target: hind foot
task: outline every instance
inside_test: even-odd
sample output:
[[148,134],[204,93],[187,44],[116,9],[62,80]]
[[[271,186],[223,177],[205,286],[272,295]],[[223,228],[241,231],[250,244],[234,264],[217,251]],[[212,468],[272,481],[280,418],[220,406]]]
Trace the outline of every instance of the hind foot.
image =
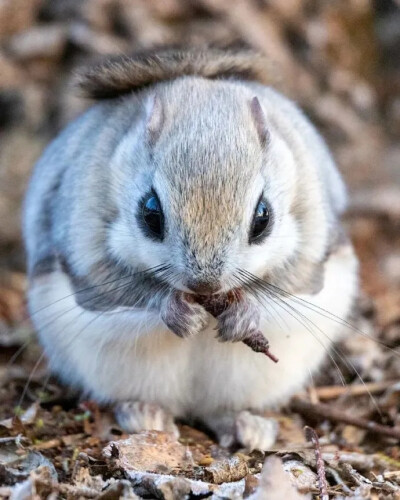
[[130,433],[138,433],[142,431],[155,430],[171,433],[177,438],[179,437],[179,432],[172,415],[159,406],[155,404],[136,401],[125,401],[127,402],[118,403],[114,410],[117,421],[121,428]]
[[228,414],[211,417],[204,421],[217,435],[220,445],[224,447],[229,447],[233,445],[238,445],[250,451],[256,450],[263,451],[267,451],[274,445],[277,438],[279,427],[278,423],[275,419],[263,417],[252,413],[248,411],[242,411],[236,414]]

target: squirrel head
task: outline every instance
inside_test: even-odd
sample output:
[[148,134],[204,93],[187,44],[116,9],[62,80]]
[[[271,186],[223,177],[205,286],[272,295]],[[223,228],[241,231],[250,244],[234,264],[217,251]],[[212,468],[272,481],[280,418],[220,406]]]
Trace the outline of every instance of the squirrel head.
[[[293,292],[316,293],[323,283],[324,261],[337,235],[337,218],[342,208],[336,209],[332,200],[345,200],[343,185],[323,144],[295,106],[264,85],[272,82],[279,73],[269,59],[249,49],[190,48],[186,49],[165,49],[112,58],[81,72],[77,83],[86,95],[99,100],[106,99],[106,107],[118,107],[128,125],[111,162],[110,184],[116,216],[110,226],[108,245],[114,257],[124,265],[145,268],[163,264],[170,266],[168,278],[172,286],[198,292],[225,291],[240,284],[240,269],[269,279],[274,284]],[[319,166],[315,163],[319,157],[328,164],[329,180],[324,179]]]
[[161,264],[171,265],[169,280],[175,287],[200,293],[228,290],[238,285],[238,270],[244,269],[258,275],[281,268],[297,254],[302,237],[301,228],[292,209],[295,204],[298,171],[293,153],[252,91],[238,82],[213,81],[198,77],[189,76],[151,87],[144,100],[143,117],[138,127],[126,134],[119,147],[114,168],[121,215],[115,225],[111,242],[114,255],[125,261],[139,262],[145,267]]

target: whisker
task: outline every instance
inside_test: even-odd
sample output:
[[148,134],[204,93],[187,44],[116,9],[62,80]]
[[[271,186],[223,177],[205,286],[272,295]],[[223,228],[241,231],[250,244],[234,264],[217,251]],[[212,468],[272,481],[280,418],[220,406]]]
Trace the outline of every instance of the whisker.
[[[368,395],[379,415],[382,417],[381,411],[375,399],[372,394],[369,390],[364,380],[359,372],[353,363],[349,360],[348,360],[343,352],[332,340],[327,333],[323,330],[311,320],[297,310],[296,310],[298,314],[302,316],[306,320],[315,326],[316,329],[330,341],[332,350],[346,366],[349,369],[355,374],[365,388]],[[279,299],[283,301],[282,297]],[[289,305],[286,303],[287,307]]]
[[[93,318],[91,318],[87,324],[72,336],[68,343],[64,347],[68,348],[93,322],[98,320],[104,313],[109,313],[113,309],[108,309],[101,311]],[[88,311],[84,310],[79,312],[79,314],[68,322],[58,334],[60,334],[64,331],[83,314]],[[74,307],[62,312],[62,314],[57,316],[57,318],[52,318],[50,324],[56,321],[66,314],[70,312],[80,306],[74,306]],[[97,296],[98,297],[101,295],[112,292],[125,286],[127,286],[132,282],[122,285]],[[168,283],[160,283],[155,291],[155,293],[160,289],[164,287],[168,286]],[[43,327],[48,327],[50,323],[48,323]],[[116,311],[116,314],[120,312],[126,312],[124,311]],[[135,308],[135,305],[131,306]]]
[[42,329],[47,328],[67,314],[77,308],[78,308],[94,299],[97,299],[102,297],[110,293],[112,293],[126,287],[130,286],[132,283],[132,281],[128,282],[130,283],[126,283],[110,290],[108,290],[97,295],[93,298],[92,297],[83,301],[79,304],[76,304],[72,307],[68,309],[63,311],[55,317],[54,317],[48,322],[41,326]]
[[[263,286],[269,294],[270,298],[272,293],[281,303],[283,303],[298,315],[299,315],[306,321],[311,324],[322,334],[330,341],[332,350],[347,367],[352,370],[365,388],[368,395],[379,415],[382,416],[381,410],[377,404],[375,399],[367,387],[365,382],[361,375],[357,369],[352,362],[348,360],[342,351],[336,346],[332,340],[325,331],[324,331],[309,318],[292,306],[283,300],[283,299],[276,291],[269,287],[267,282],[263,282]],[[344,381],[343,376],[341,373],[341,378],[342,384]],[[284,297],[290,300],[291,297]],[[313,312],[318,313],[318,311],[313,310]],[[336,362],[335,363],[336,367],[339,368]],[[250,276],[252,274],[247,272]],[[332,361],[334,359],[331,357]]]
[[[312,326],[319,328],[311,320],[299,312],[299,311],[289,304],[288,304],[277,294],[270,290],[266,288],[264,291],[268,294],[268,298],[269,298],[278,305],[280,305],[283,310],[300,323],[313,337],[324,349],[326,352],[339,375],[340,381],[343,386],[347,385],[341,370],[336,361],[331,354],[328,349],[318,337],[311,327],[309,326],[310,322]],[[334,349],[333,345],[329,346]]]
[[[81,292],[93,289],[109,284],[126,279],[139,274],[152,274],[158,276],[162,279],[168,278],[171,274],[170,267],[172,266],[163,264],[158,266],[113,280],[79,290],[53,302],[36,311],[31,316],[38,313],[43,310],[77,294]],[[133,279],[128,282],[118,286],[85,300],[71,308],[54,317],[41,328],[47,328],[66,314],[88,302],[133,284]],[[43,351],[36,362],[28,378],[21,395],[18,404],[19,408],[23,403],[27,392],[37,370],[46,353]],[[73,343],[89,326],[99,319],[103,315],[112,309],[100,311],[100,312],[72,336],[66,346],[67,347]],[[32,339],[29,339],[29,341],[25,342],[9,360],[8,364],[12,364],[26,347]],[[68,323],[64,325],[60,333],[65,330],[83,314],[87,311],[83,310],[75,317],[71,319]],[[162,281],[157,286],[155,293],[160,289],[161,290],[169,286],[167,282]],[[50,372],[47,377],[47,382],[50,376]]]
[[373,337],[360,329],[356,326],[348,321],[323,308],[312,303],[304,299],[271,284],[245,270],[239,270],[242,272],[254,283],[256,287],[269,287],[268,290],[275,289],[277,294],[282,295],[291,300],[300,304],[323,317],[343,326],[362,336],[368,340],[372,341],[393,353],[396,357],[400,358],[400,353],[382,341]]
[[[25,323],[34,316],[39,313],[55,305],[60,302],[78,294],[79,293],[93,289],[125,279],[129,278],[141,273],[149,273],[151,272],[155,274],[162,271],[167,270],[171,267],[170,265],[163,264],[155,266],[142,271],[111,280],[95,285],[78,290],[51,303],[46,305],[35,311],[29,314],[29,317],[25,320],[21,322],[21,325]],[[28,346],[33,340],[33,337],[29,339],[21,346],[18,349],[10,358],[7,363],[7,367],[11,366]],[[53,319],[43,327],[50,326],[54,320],[55,321],[65,313],[65,314],[73,310],[76,306],[64,312],[61,316],[55,318],[51,318]]]
[[[333,364],[339,375],[340,381],[343,386],[346,386],[346,382],[342,372],[339,366],[334,358],[331,354],[328,348],[318,337],[309,324],[311,322],[311,326],[316,326],[307,318],[294,308],[285,302],[278,296],[270,296],[269,298],[273,301],[277,300],[277,304],[282,306],[285,311],[302,325],[324,349]],[[284,305],[290,309],[285,309]]]
[[[65,347],[69,347],[72,343],[76,341],[79,336],[91,325],[100,318],[103,314],[108,313],[112,310],[111,309],[109,310],[105,310],[100,312],[93,318],[92,318],[87,322],[83,328],[82,328],[73,336]],[[159,283],[154,291],[154,293],[156,293],[161,290],[170,286],[167,282],[162,282],[160,283]],[[117,311],[113,314],[120,314],[125,312],[127,311]],[[133,303],[132,308],[136,307]],[[82,314],[86,311],[83,311],[79,314]],[[78,318],[74,318],[74,320],[72,321],[74,321]]]
[[30,384],[31,383],[36,372],[40,365],[40,364],[44,358],[45,354],[44,351],[43,351],[32,369],[22,392],[19,400],[17,406],[19,408],[21,407],[24,400]]
[[[108,294],[115,292],[124,288],[124,287],[128,287],[134,282],[132,280],[128,282],[106,291],[82,301],[80,304],[76,304],[72,307],[65,311],[63,311],[55,317],[54,317],[48,322],[43,325],[42,328],[46,328],[50,326],[65,315],[72,311],[76,308],[81,306],[93,300],[103,297]],[[74,293],[69,296],[75,295]],[[134,273],[137,274],[139,273]]]
[[[94,318],[90,318],[90,320],[86,323],[84,327],[82,328],[72,336],[73,337],[69,339],[69,342],[63,347],[67,348],[71,346],[73,342],[75,342],[78,337],[91,325],[96,321],[104,314],[108,311],[100,311]],[[84,311],[79,314],[82,314],[86,311]],[[78,314],[78,317],[73,320],[78,319],[79,315]],[[62,329],[65,330],[65,329],[66,328]],[[63,331],[59,332],[62,333],[62,332]]]
[[60,302],[76,295],[80,293],[92,290],[102,286],[115,283],[115,282],[130,278],[140,274],[155,274],[171,267],[170,265],[162,264],[144,270],[133,273],[111,280],[103,282],[99,284],[83,288],[56,300],[48,305],[44,306],[33,312],[28,316],[32,317],[46,309]]
[[33,343],[33,335],[32,337],[25,341],[10,358],[7,363],[6,368],[7,366],[7,370],[13,364],[22,353],[29,345],[32,341]]
[[51,373],[49,369],[48,372],[44,380],[40,390],[43,394],[46,390],[48,385],[52,374]]
[[[248,291],[257,301],[269,316],[271,312],[268,308],[267,310],[267,305],[261,300],[256,291],[252,290],[250,286],[240,276],[234,275],[235,278],[238,285]],[[285,329],[282,325],[275,317],[271,317],[277,324],[281,329],[283,331],[290,328],[288,324],[282,315],[274,306],[275,305],[273,302],[268,306],[271,306],[275,314],[285,326]]]
[[[278,296],[272,295],[270,291],[266,291],[268,292],[268,298],[278,306],[280,307],[288,314],[302,325],[324,349],[339,375],[340,380],[343,386],[347,386],[345,380],[339,366],[327,348],[314,332],[311,327],[306,324],[303,320],[298,317],[299,315],[297,310],[296,310],[285,302]],[[252,293],[255,293],[250,289],[248,290]],[[289,308],[289,310],[285,308],[285,306]]]

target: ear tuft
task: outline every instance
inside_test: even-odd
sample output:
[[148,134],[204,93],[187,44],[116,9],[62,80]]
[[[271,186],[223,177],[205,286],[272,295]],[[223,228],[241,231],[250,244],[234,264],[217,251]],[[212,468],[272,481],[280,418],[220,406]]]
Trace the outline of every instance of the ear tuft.
[[251,113],[253,117],[256,128],[260,141],[262,147],[265,148],[269,142],[270,136],[267,126],[266,119],[260,103],[257,97],[253,97],[251,101],[250,106]]

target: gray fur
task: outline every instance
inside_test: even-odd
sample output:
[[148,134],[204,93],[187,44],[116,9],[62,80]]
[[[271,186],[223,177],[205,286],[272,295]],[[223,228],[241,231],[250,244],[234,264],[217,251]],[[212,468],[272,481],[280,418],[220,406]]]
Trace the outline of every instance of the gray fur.
[[[205,67],[217,69],[222,58],[208,61],[204,55],[193,65],[175,66],[165,81],[158,81],[168,68],[163,60],[163,71],[153,74],[146,65],[147,85],[138,85],[132,72],[136,62],[124,60],[122,77],[118,64],[114,75],[112,63],[89,77],[84,87],[93,95],[116,95],[134,88],[136,92],[100,102],[67,127],[45,152],[34,170],[25,205],[24,232],[27,251],[31,309],[44,306],[49,295],[72,291],[69,296],[86,322],[78,332],[73,331],[76,318],[56,321],[50,329],[46,314],[33,316],[52,366],[67,382],[79,385],[100,400],[148,399],[169,409],[174,415],[203,412],[203,417],[229,409],[236,411],[283,401],[301,387],[310,372],[322,361],[324,343],[313,345],[307,328],[296,326],[302,333],[292,338],[270,331],[282,359],[273,372],[236,343],[227,351],[219,350],[212,327],[203,332],[211,317],[187,294],[190,283],[220,287],[224,292],[238,286],[238,269],[266,279],[271,285],[286,292],[312,296],[324,308],[338,290],[341,295],[334,305],[335,314],[346,315],[356,291],[356,262],[349,243],[343,239],[340,218],[347,202],[343,182],[322,138],[295,105],[272,88],[239,78],[207,78]],[[219,317],[219,340],[238,341],[244,332],[256,328],[260,316],[265,329],[273,327],[254,300],[244,300]],[[161,242],[147,237],[141,228],[140,202],[152,188],[157,192],[165,217],[165,236]],[[249,244],[249,234],[256,206],[262,193],[271,204],[273,217],[268,236],[260,243]],[[316,353],[314,361],[290,351],[285,342],[306,344]],[[205,359],[192,352],[193,362],[186,368],[191,345],[213,350]],[[273,382],[267,395],[265,380],[257,375],[261,369]],[[232,383],[232,393],[219,390],[228,376]],[[115,356],[131,356],[120,370]],[[337,324],[328,326],[333,339],[339,337]],[[171,354],[172,347],[183,353],[178,361]],[[260,386],[247,395],[247,383]],[[214,375],[214,353],[220,364]],[[165,379],[167,388],[160,392],[160,381]],[[343,271],[336,281],[336,268]],[[205,371],[200,363],[211,364]]]
[[[312,148],[320,170],[311,169],[307,164],[298,164],[297,195],[290,208],[304,234],[304,243],[284,265],[284,277],[280,268],[265,273],[274,284],[294,291],[313,286],[315,270],[319,269],[329,246],[329,236],[339,223],[338,218],[344,207],[344,188],[330,157],[319,136],[293,105],[270,88],[239,82],[212,82],[196,77],[186,77],[169,84],[160,84],[157,91],[162,99],[166,116],[161,135],[154,148],[147,147],[145,136],[146,108],[150,93],[144,92],[114,101],[106,101],[96,105],[66,129],[47,150],[35,169],[26,203],[25,231],[29,272],[37,271],[38,263],[55,256],[68,263],[67,270],[78,290],[82,283],[97,285],[116,276],[139,271],[141,262],[131,262],[121,265],[110,255],[107,240],[110,221],[125,216],[133,223],[136,206],[130,204],[130,190],[134,190],[135,174],[156,171],[168,180],[161,195],[172,231],[177,236],[175,252],[179,247],[186,257],[185,268],[193,271],[199,280],[207,280],[223,272],[226,245],[238,230],[237,222],[242,216],[246,191],[261,167],[263,152],[255,136],[256,130],[249,116],[248,103],[255,92],[263,103],[271,127],[276,127],[281,135],[288,120],[295,125],[284,138],[295,153]],[[115,150],[127,134],[137,135],[142,143],[127,160],[118,176],[127,179],[124,191],[115,193],[112,167]],[[321,231],[314,231],[315,212],[320,212],[329,228],[317,256],[310,259],[307,250],[315,239],[321,240]],[[247,120],[250,126],[238,126]],[[254,165],[252,171],[242,166]]]

